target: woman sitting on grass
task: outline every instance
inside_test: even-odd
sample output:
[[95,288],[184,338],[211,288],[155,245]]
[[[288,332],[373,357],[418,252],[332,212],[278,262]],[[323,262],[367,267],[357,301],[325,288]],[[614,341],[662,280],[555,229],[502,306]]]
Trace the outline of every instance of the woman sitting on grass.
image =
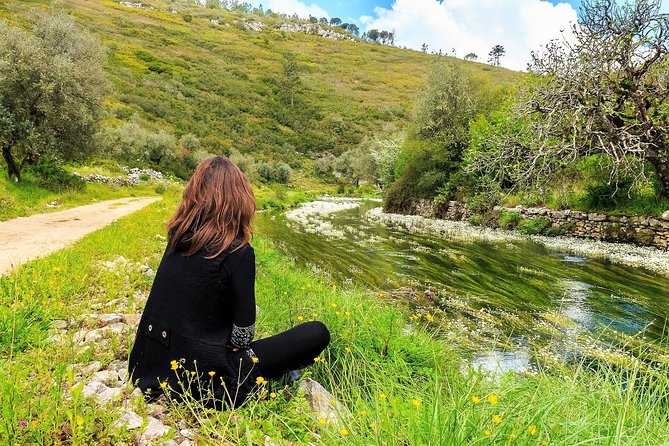
[[185,389],[208,406],[221,408],[224,402],[231,407],[239,407],[256,385],[268,379],[281,377],[285,372],[310,365],[329,343],[330,335],[324,324],[316,321],[304,323],[280,334],[253,342],[256,310],[254,292],[255,270],[254,250],[249,244],[251,233],[250,222],[256,211],[255,199],[249,180],[228,158],[214,157],[201,162],[185,188],[180,205],[168,224],[168,244],[159,267],[139,325],[134,346],[129,357],[129,372],[134,383],[151,399],[167,391],[177,398]]

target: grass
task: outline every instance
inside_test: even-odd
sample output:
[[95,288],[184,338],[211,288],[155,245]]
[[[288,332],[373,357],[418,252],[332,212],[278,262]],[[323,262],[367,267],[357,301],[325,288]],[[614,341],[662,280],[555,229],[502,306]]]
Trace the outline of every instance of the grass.
[[[337,41],[306,34],[282,32],[276,29],[285,19],[206,8],[185,2],[154,0],[143,3],[153,9],[128,8],[111,1],[73,0],[62,5],[84,27],[97,35],[110,51],[105,66],[112,88],[105,102],[109,114],[103,124],[117,126],[137,115],[145,126],[153,130],[162,129],[179,136],[189,133],[197,135],[210,153],[225,154],[233,147],[253,154],[260,160],[283,160],[296,167],[307,153],[342,152],[356,146],[364,136],[380,129],[389,121],[405,123],[409,120],[415,96],[424,85],[424,73],[431,62],[438,56],[360,41]],[[487,84],[510,84],[523,75],[505,69],[449,58],[453,62],[476,74]],[[13,24],[25,25],[31,8],[43,8],[52,2],[46,0],[0,1],[0,16]],[[293,54],[298,62],[300,83],[295,92],[295,104],[287,105],[282,87],[284,54]],[[246,20],[262,21],[266,26],[261,32],[240,29],[237,23]],[[211,24],[210,19],[220,19],[221,26]]]
[[[155,190],[155,183],[143,183],[130,187],[121,187],[102,184],[88,183],[83,191],[72,190],[61,192],[53,192],[38,185],[38,180],[30,172],[23,172],[21,182],[13,182],[8,179],[4,166],[0,163],[0,222],[17,217],[40,213],[57,211],[98,201],[128,197],[151,196],[158,195]],[[74,168],[82,174],[95,173],[116,176],[101,168],[87,168],[83,170]],[[48,207],[47,203],[58,202],[58,206]]]
[[[254,398],[243,409],[215,413],[191,404],[168,404],[166,423],[184,423],[198,434],[197,444],[263,444],[267,435],[272,441],[321,444],[368,445],[445,444],[449,445],[536,444],[567,445],[583,444],[612,445],[666,444],[669,440],[666,418],[669,395],[668,358],[656,357],[652,366],[633,360],[627,367],[582,362],[573,365],[542,368],[535,374],[524,376],[509,374],[495,380],[463,367],[467,358],[456,349],[457,342],[446,339],[427,312],[417,319],[407,305],[361,289],[347,288],[300,268],[281,254],[267,238],[254,238],[257,260],[258,337],[267,336],[313,318],[324,321],[333,335],[322,361],[308,369],[308,374],[323,384],[348,410],[337,420],[318,420],[311,415],[301,394],[288,399],[289,392],[276,383],[269,383],[277,397]],[[0,278],[0,340],[3,354],[0,364],[0,439],[7,444],[113,444],[132,442],[132,433],[115,423],[123,407],[102,410],[81,394],[81,385],[77,386],[76,372],[92,361],[100,361],[103,367],[113,361],[126,361],[135,334],[126,332],[112,338],[106,347],[80,348],[72,340],[74,331],[88,327],[84,314],[107,312],[140,313],[152,280],[145,267],[156,268],[164,247],[164,226],[178,198],[176,191],[167,192],[165,199],[88,236],[72,247],[22,266],[13,275]],[[54,337],[53,327],[57,320],[69,321],[73,326],[61,341]],[[140,397],[130,397],[130,405],[141,415],[153,410]]]

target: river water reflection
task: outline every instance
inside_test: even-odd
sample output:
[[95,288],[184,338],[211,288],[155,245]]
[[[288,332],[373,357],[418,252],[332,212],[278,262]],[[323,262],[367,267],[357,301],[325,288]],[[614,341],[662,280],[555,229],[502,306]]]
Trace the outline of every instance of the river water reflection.
[[[513,339],[521,346],[523,337],[534,336],[540,315],[567,321],[560,329],[564,337],[577,336],[584,332],[599,339],[606,330],[635,335],[642,329],[647,339],[666,339],[663,332],[669,316],[669,279],[642,269],[613,264],[605,260],[587,258],[569,253],[552,251],[538,243],[526,240],[486,241],[466,241],[413,233],[376,224],[364,217],[369,209],[380,206],[380,202],[364,201],[357,204],[346,203],[340,212],[328,213],[327,206],[293,211],[289,219],[285,213],[272,212],[259,215],[256,224],[256,231],[271,238],[288,254],[302,264],[331,274],[336,280],[354,282],[379,290],[389,291],[401,288],[409,288],[435,296],[433,304],[452,315],[460,311],[448,303],[453,299],[465,300],[470,314],[480,310],[518,315],[521,326],[509,326],[505,333],[495,333],[499,337]],[[499,359],[505,354],[489,350],[479,358],[481,364]],[[519,359],[525,367],[527,357]]]

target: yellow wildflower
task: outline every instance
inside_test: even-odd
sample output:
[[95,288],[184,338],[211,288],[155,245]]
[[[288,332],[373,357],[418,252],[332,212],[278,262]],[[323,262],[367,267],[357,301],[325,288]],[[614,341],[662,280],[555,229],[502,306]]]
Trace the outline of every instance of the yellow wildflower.
[[170,363],[171,365],[171,369],[173,370],[177,370],[179,366],[179,364],[176,360],[172,360]]
[[274,399],[275,397],[276,399],[277,395],[275,392],[271,392],[270,394],[270,398]]
[[345,347],[345,351],[348,353],[351,353],[351,348],[349,347]]
[[319,357],[316,357],[313,359],[315,363],[317,363],[321,361],[323,359]]
[[376,429],[377,425],[376,423],[370,423],[369,427],[372,429]]
[[259,362],[259,359],[258,358],[254,356],[252,359],[252,361],[254,364]]
[[62,270],[62,266],[55,266],[51,269],[55,272],[60,272]]
[[283,295],[287,295],[288,294],[286,290],[285,292],[284,290]]
[[164,381],[160,383],[160,386],[163,390],[164,389],[167,387],[167,383],[168,382]]
[[382,400],[386,399],[386,395],[385,393],[381,393],[380,395],[379,393],[379,399],[383,399]]
[[415,407],[420,407],[421,403],[419,400],[414,399],[413,401],[412,399],[412,405]]
[[214,376],[216,372],[214,371],[209,371],[208,373],[210,377],[213,377]]
[[502,422],[502,418],[499,415],[495,414],[492,419],[494,424],[498,424]]
[[333,290],[336,290],[336,285],[333,284],[332,287]]
[[300,315],[300,316],[297,317],[298,322],[299,321],[303,321],[304,319],[304,317]]
[[472,404],[476,404],[480,403],[480,398],[477,396],[472,396],[471,401],[474,403]]
[[366,416],[368,413],[367,411],[363,410],[358,413],[362,416]]
[[324,418],[320,418],[318,421],[320,425],[324,426],[328,423],[327,422]]
[[492,431],[491,430],[487,430],[483,433],[487,436],[491,436],[492,435]]
[[316,312],[312,313],[312,317],[314,318],[318,317],[318,313],[314,313]]
[[341,313],[340,311],[336,311],[335,313],[338,317],[339,315],[340,317]]
[[347,436],[348,434],[348,433],[347,429],[343,428],[340,431],[341,435],[343,436]]
[[495,394],[491,394],[487,396],[487,398],[488,402],[492,405],[497,405],[498,403],[498,396]]
[[337,306],[337,304],[335,303],[331,303],[331,307],[334,308],[338,307]]
[[311,288],[312,285],[310,283],[306,285],[307,288]]
[[425,315],[425,317],[429,322],[433,322],[434,320],[434,319],[433,315],[432,315],[428,313],[428,314]]
[[350,316],[352,314],[350,312],[346,311],[345,314],[346,316]]
[[536,425],[530,425],[528,428],[528,433],[532,436],[533,436],[537,433],[537,429]]
[[259,385],[263,385],[267,383],[267,381],[262,377],[260,376],[256,378],[256,384]]

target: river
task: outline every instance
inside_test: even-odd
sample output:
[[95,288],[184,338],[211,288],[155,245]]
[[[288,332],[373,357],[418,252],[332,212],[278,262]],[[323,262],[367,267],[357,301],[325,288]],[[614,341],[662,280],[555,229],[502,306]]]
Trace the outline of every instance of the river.
[[284,252],[301,264],[344,284],[361,285],[395,299],[405,298],[416,313],[432,318],[443,333],[461,339],[464,332],[468,342],[460,343],[472,353],[474,363],[486,369],[531,370],[537,362],[563,361],[586,356],[612,361],[625,362],[635,355],[634,349],[650,347],[651,355],[666,354],[669,344],[665,331],[669,318],[669,278],[645,269],[617,264],[610,261],[547,248],[543,244],[524,238],[479,238],[467,239],[414,232],[375,223],[367,212],[380,206],[379,201],[331,199],[307,204],[288,213],[275,212],[261,213],[256,222],[256,232],[271,238]]

